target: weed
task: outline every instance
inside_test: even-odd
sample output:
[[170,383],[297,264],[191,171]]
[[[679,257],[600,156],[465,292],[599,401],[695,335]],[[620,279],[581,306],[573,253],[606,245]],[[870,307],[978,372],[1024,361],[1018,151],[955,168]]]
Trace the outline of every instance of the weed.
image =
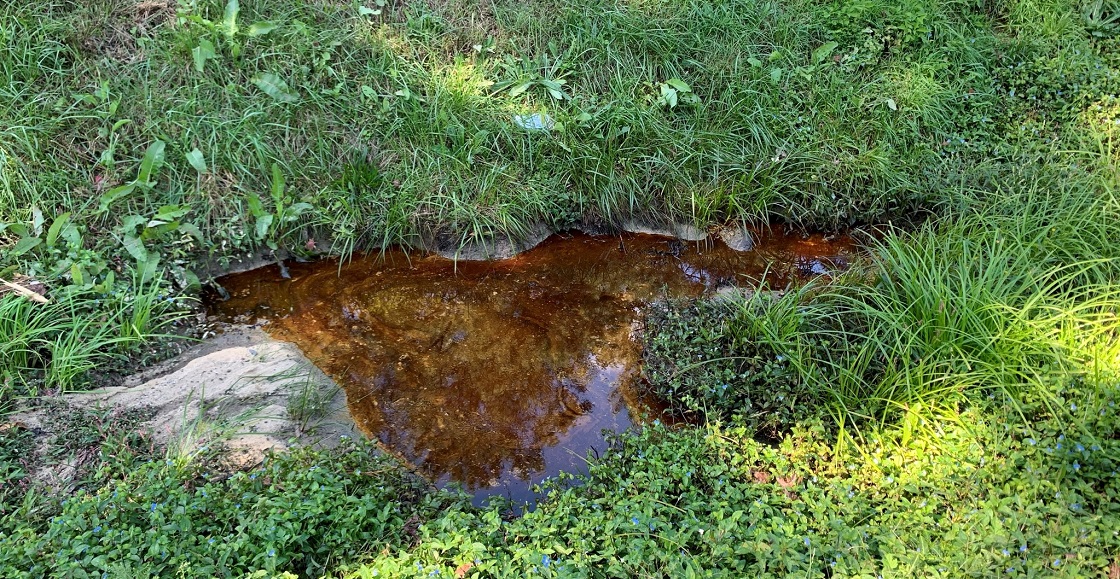
[[5,519],[14,515],[13,511],[18,509],[30,487],[30,471],[33,463],[31,458],[34,451],[34,435],[31,430],[13,423],[0,424],[0,513]]
[[[453,512],[422,527],[418,546],[378,555],[349,577],[454,575],[458,568],[488,576],[579,576],[597,569],[622,576],[891,574],[1049,575],[1058,572],[1091,575],[1107,571],[1118,543],[1110,520],[1116,517],[1114,470],[1120,450],[1109,436],[1116,431],[1115,394],[1073,389],[1064,402],[1077,407],[1082,428],[1069,429],[1052,417],[1025,424],[1010,405],[998,405],[994,413],[966,411],[936,426],[937,447],[921,437],[900,448],[895,437],[871,438],[863,452],[837,451],[832,436],[815,421],[799,424],[777,446],[753,440],[751,428],[671,428],[656,425],[621,437],[608,455],[591,462],[589,474],[573,486],[553,485],[549,500],[515,521],[504,521],[494,508],[480,512]],[[1045,406],[1035,399],[1026,410],[1032,418],[1046,414]],[[1000,518],[991,516],[1002,505],[1011,505]]]
[[265,242],[269,248],[275,250],[279,248],[272,236],[277,230],[281,230],[299,219],[302,214],[313,207],[308,203],[302,202],[295,202],[286,190],[286,184],[284,176],[279,166],[274,163],[272,167],[271,195],[273,203],[273,209],[269,211],[264,210],[259,196],[251,193],[248,197],[248,205],[251,213],[255,220],[254,232],[257,240]]
[[295,376],[295,383],[290,386],[291,390],[288,396],[288,415],[298,424],[298,432],[301,434],[313,428],[316,423],[338,409],[332,405],[340,392],[340,387],[332,382],[325,384],[323,378],[310,369],[304,368],[301,376]]
[[82,487],[96,487],[129,472],[137,466],[158,456],[156,445],[151,436],[140,429],[140,425],[153,416],[151,410],[135,409],[125,410],[95,407],[83,407],[58,399],[47,401],[43,407],[53,435],[45,444],[46,456],[38,457],[42,465],[68,465],[74,470],[60,483]]
[[[32,568],[45,574],[79,573],[89,569],[128,570],[128,575],[152,577],[180,573],[190,576],[241,576],[255,570],[297,570],[302,574],[319,574],[344,550],[358,545],[373,551],[408,540],[404,529],[408,520],[422,520],[455,501],[448,497],[427,497],[425,483],[397,469],[391,459],[372,455],[368,445],[351,442],[327,453],[304,450],[272,458],[262,468],[230,475],[210,471],[200,462],[151,461],[138,467],[118,481],[65,502],[45,533],[34,538],[26,534],[0,535],[0,567],[6,576],[21,576]],[[153,525],[166,530],[152,543],[149,532]]]

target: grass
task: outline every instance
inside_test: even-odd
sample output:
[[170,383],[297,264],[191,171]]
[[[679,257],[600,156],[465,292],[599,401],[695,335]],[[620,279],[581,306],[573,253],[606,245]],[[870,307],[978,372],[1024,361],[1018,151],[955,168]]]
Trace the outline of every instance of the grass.
[[[287,406],[288,415],[297,425],[299,434],[313,430],[323,419],[339,409],[336,404],[341,390],[335,383],[325,384],[323,378],[311,368],[297,369],[297,374],[290,377],[292,381]],[[272,379],[282,379],[277,376]]]
[[169,299],[158,285],[152,285],[135,295],[119,293],[106,295],[73,287],[65,288],[49,304],[38,304],[15,294],[0,294],[0,330],[7,339],[0,348],[0,364],[3,380],[0,390],[0,411],[9,412],[16,396],[35,396],[47,391],[61,392],[80,388],[89,382],[91,370],[109,366],[112,362],[126,357],[140,343],[160,336],[162,331],[183,316],[177,300]]
[[874,246],[869,274],[875,281],[868,285],[825,289],[805,315],[806,339],[828,345],[840,355],[816,365],[811,361],[799,370],[831,392],[846,413],[870,411],[877,419],[912,405],[935,407],[960,403],[959,392],[996,390],[1017,397],[1028,391],[1047,391],[1052,381],[1092,372],[1094,361],[1115,359],[1116,312],[1119,306],[1116,213],[1120,206],[1111,190],[1105,198],[1035,193],[1008,196],[1019,207],[1010,214],[972,213],[940,226],[926,226],[913,233],[890,236]]
[[[29,441],[19,428],[0,431],[0,494],[7,517],[0,533],[0,569],[14,577],[99,573],[142,575],[520,576],[991,575],[1105,576],[1120,571],[1117,422],[1120,201],[1120,39],[1109,2],[868,0],[592,1],[354,3],[308,0],[244,3],[186,0],[170,5],[114,0],[0,3],[0,278],[45,282],[51,304],[0,295],[2,411],[23,396],[90,385],[90,374],[164,330],[180,309],[172,298],[197,292],[199,264],[252,254],[340,255],[397,244],[461,244],[583,223],[619,225],[628,221],[777,222],[818,229],[863,228],[868,256],[840,278],[777,294],[668,306],[651,317],[646,337],[648,386],[701,426],[651,427],[621,436],[584,478],[560,480],[537,509],[515,520],[428,489],[364,447],[281,455],[257,472],[215,473],[200,454],[169,463],[111,448],[111,435],[93,441],[117,468],[66,497],[30,486],[18,457]],[[312,418],[318,395],[309,388],[293,400],[292,414]],[[532,114],[547,130],[522,127]]]
[[[88,199],[131,178],[146,147],[157,140],[167,141],[166,176],[143,196],[122,200],[121,214],[146,214],[165,204],[186,204],[207,245],[225,254],[264,244],[254,237],[243,195],[268,190],[269,166],[277,162],[299,197],[315,204],[324,235],[356,235],[364,247],[411,241],[429,230],[470,237],[522,234],[536,220],[564,226],[584,217],[617,224],[630,217],[708,221],[773,218],[831,227],[901,215],[937,195],[918,178],[941,140],[967,122],[951,96],[971,87],[990,92],[992,80],[969,71],[983,55],[961,50],[953,36],[984,33],[983,15],[964,8],[939,12],[951,34],[916,52],[879,37],[879,54],[864,48],[821,50],[835,36],[826,10],[752,2],[647,5],[499,3],[477,15],[471,6],[413,4],[363,18],[351,4],[267,2],[242,7],[237,20],[242,30],[230,38],[213,27],[223,19],[223,5],[206,1],[182,3],[176,10],[137,9],[131,2],[109,1],[78,4],[72,12],[63,1],[6,7],[5,19],[13,23],[4,70],[13,92],[3,150],[18,162],[5,178],[22,182],[0,209],[10,219],[27,219],[29,207],[74,206],[78,190]],[[336,182],[355,161],[354,150],[364,151],[385,178],[356,199],[366,231],[330,231],[328,209],[343,194]],[[687,83],[700,100],[669,107],[658,103],[658,85],[675,77]],[[516,126],[515,114],[545,112],[560,124],[538,135]],[[286,88],[270,96],[253,82],[266,74],[276,75]],[[192,52],[205,41],[217,52],[199,71]],[[277,26],[265,35],[251,36],[244,31],[258,19]],[[295,247],[303,232],[279,230],[271,235]],[[492,90],[504,83],[536,83],[523,92]],[[566,81],[556,100],[539,81]],[[185,157],[194,150],[204,162],[200,173]],[[955,51],[946,68],[944,51]]]
[[764,422],[755,426],[773,436],[821,404],[831,404],[839,424],[894,425],[916,408],[919,415],[953,413],[963,403],[993,394],[1013,399],[1053,392],[1055,385],[1083,379],[1102,384],[1116,379],[1120,303],[1117,198],[1110,190],[1101,199],[1086,191],[1054,195],[1031,190],[1005,196],[997,207],[980,209],[908,232],[892,232],[872,243],[867,261],[833,283],[807,286],[777,297],[763,291],[738,299],[668,308],[653,318],[646,357],[651,386],[682,414],[698,414],[711,419],[750,415]]
[[953,415],[962,405],[991,395],[1016,400],[1060,391],[1063,384],[1084,380],[1104,386],[1115,380],[1120,358],[1116,312],[1120,309],[1120,219],[1114,171],[1080,179],[1048,182],[1044,171],[1023,187],[1011,187],[957,201],[962,209],[945,208],[943,218],[910,231],[889,230],[868,241],[866,260],[833,282],[813,284],[776,296],[763,290],[735,300],[671,308],[654,316],[647,353],[647,369],[654,392],[669,399],[679,413],[719,418],[756,416],[771,436],[803,417],[807,407],[829,404],[839,425],[889,428],[914,413],[923,417]]
[[[0,6],[4,26],[0,118],[0,278],[17,271],[47,284],[143,295],[156,283],[167,293],[192,295],[200,265],[257,252],[303,255],[439,242],[462,245],[493,237],[524,238],[543,224],[558,230],[583,222],[618,226],[628,221],[688,221],[703,226],[727,221],[780,222],[830,229],[890,221],[914,222],[952,200],[954,189],[978,186],[1035,144],[1014,129],[1058,133],[1065,144],[1097,136],[1096,147],[1110,147],[1112,133],[1066,134],[1086,107],[1115,92],[1116,71],[1102,58],[1112,38],[1085,36],[1083,17],[1062,2],[983,5],[948,3],[683,2],[670,4],[596,2],[576,6],[560,2],[416,3],[373,10],[357,3],[267,1],[240,6],[207,0],[162,5],[126,0],[54,1]],[[551,129],[526,130],[515,119],[528,114],[546,115]],[[1016,31],[1027,23],[1039,25],[1027,35]]]

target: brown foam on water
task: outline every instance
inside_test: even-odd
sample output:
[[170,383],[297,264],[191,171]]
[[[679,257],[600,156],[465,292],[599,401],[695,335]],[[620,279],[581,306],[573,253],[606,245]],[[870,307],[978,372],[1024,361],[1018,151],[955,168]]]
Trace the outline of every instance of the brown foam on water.
[[361,429],[413,463],[438,482],[458,481],[480,498],[498,492],[529,501],[528,484],[563,471],[579,471],[589,449],[604,450],[603,429],[624,431],[638,413],[658,414],[659,407],[635,394],[642,352],[633,335],[642,305],[659,298],[699,296],[725,285],[751,285],[765,273],[772,285],[827,272],[846,263],[851,241],[777,234],[763,236],[753,251],[737,252],[714,240],[694,243],[647,235],[598,236],[556,235],[530,251],[500,262],[455,262],[439,257],[391,251],[359,258],[339,266],[336,261],[289,265],[291,279],[283,279],[275,266],[221,278],[232,299],[209,305],[214,313],[227,320],[265,318],[270,335],[293,342],[345,388],[350,412]]

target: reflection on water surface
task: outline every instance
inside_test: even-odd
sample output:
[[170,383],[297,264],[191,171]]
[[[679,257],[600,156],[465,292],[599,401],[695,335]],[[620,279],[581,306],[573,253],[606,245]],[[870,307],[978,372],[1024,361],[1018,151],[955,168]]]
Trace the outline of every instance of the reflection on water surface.
[[778,235],[763,237],[752,252],[735,252],[717,241],[694,243],[647,235],[597,236],[557,235],[528,252],[504,261],[455,263],[444,258],[392,251],[339,263],[289,264],[291,279],[283,279],[275,266],[220,279],[232,298],[210,306],[223,319],[268,319],[265,329],[276,338],[296,343],[311,359],[345,388],[350,412],[361,429],[413,463],[438,482],[459,481],[480,498],[498,492],[522,501],[532,499],[527,486],[562,471],[579,471],[589,449],[603,450],[602,429],[624,430],[639,412],[658,413],[655,405],[637,398],[634,387],[639,374],[640,348],[632,337],[642,304],[664,297],[698,296],[722,286],[748,284],[765,273],[780,282],[822,273],[845,262],[849,241]]

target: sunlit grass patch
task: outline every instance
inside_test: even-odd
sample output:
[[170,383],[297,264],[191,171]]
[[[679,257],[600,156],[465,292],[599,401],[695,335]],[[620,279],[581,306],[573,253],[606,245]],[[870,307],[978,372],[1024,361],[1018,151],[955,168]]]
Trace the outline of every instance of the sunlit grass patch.
[[376,556],[353,572],[352,577],[453,575],[458,568],[498,576],[524,574],[567,576],[598,570],[628,576],[797,574],[896,575],[1092,574],[1108,569],[1116,543],[1114,532],[1115,505],[1108,497],[1116,490],[1117,446],[1109,437],[1116,429],[1114,395],[1089,401],[1084,390],[1068,397],[1084,428],[1067,429],[1035,401],[1030,403],[1034,423],[1024,428],[1011,406],[994,404],[995,414],[974,409],[955,415],[955,420],[915,421],[908,439],[889,433],[869,438],[861,449],[838,450],[816,423],[801,424],[776,447],[753,440],[750,428],[709,426],[702,428],[672,429],[657,425],[621,438],[611,454],[595,462],[578,487],[554,489],[549,501],[514,521],[504,522],[494,511],[453,513],[422,527],[419,546]]

